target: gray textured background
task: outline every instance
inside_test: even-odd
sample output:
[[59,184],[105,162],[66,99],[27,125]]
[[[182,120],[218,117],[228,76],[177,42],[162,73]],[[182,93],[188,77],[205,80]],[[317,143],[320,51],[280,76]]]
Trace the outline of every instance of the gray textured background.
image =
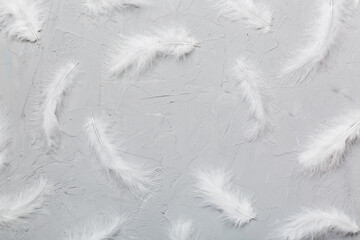
[[[1,97],[10,110],[16,124],[17,147],[11,164],[1,176],[0,194],[14,193],[25,184],[40,176],[47,176],[56,186],[55,195],[50,198],[43,213],[34,215],[31,220],[13,228],[0,228],[0,239],[33,240],[63,239],[66,231],[92,217],[106,212],[117,213],[137,211],[132,234],[140,239],[167,239],[166,232],[170,221],[182,216],[193,220],[203,239],[233,240],[238,239],[256,240],[263,239],[286,218],[295,213],[303,206],[313,207],[330,205],[345,209],[354,216],[359,216],[360,190],[359,186],[360,148],[355,145],[340,170],[319,178],[299,178],[296,172],[296,155],[301,149],[308,136],[314,134],[320,126],[344,110],[358,106],[360,61],[357,23],[349,34],[330,71],[320,74],[316,80],[300,87],[284,87],[272,78],[268,78],[276,100],[274,120],[273,144],[244,142],[244,129],[246,125],[247,113],[235,96],[224,91],[230,70],[237,56],[246,56],[257,64],[260,70],[270,75],[286,57],[287,53],[301,44],[301,36],[313,17],[313,0],[265,0],[275,11],[275,33],[265,35],[246,29],[242,22],[231,22],[217,17],[206,0],[157,1],[154,7],[124,11],[114,15],[95,18],[88,17],[80,0],[50,0],[48,18],[39,44],[23,43],[1,39],[0,67]],[[126,88],[118,81],[112,81],[106,77],[106,52],[117,33],[141,33],[159,26],[175,25],[186,25],[201,43],[201,48],[179,63],[171,59],[161,61]],[[143,204],[109,183],[108,179],[94,166],[94,157],[90,152],[82,133],[83,124],[89,115],[88,109],[117,121],[128,152],[127,158],[151,166],[162,167],[162,188],[149,201]],[[47,82],[51,72],[69,59],[78,60],[83,71],[78,79],[79,83],[68,97],[61,116],[62,142],[58,155],[51,155],[32,146],[33,142],[27,133],[30,128],[28,122],[36,107],[31,101],[32,95],[36,95],[36,86]],[[239,229],[230,228],[221,222],[218,212],[200,207],[191,187],[191,170],[203,164],[218,166],[229,165],[237,172],[239,189],[254,197],[258,219]]]

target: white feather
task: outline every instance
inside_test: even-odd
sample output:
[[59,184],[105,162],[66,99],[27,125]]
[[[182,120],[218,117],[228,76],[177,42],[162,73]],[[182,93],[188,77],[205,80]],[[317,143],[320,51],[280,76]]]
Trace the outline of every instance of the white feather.
[[166,30],[157,30],[153,35],[148,35],[120,36],[111,58],[110,62],[111,66],[110,73],[116,76],[120,76],[126,72],[130,73],[132,75],[137,75],[139,74],[152,65],[157,58],[170,56],[179,59],[183,58],[192,52],[198,45],[197,41],[189,34],[188,30],[181,28],[171,28]]
[[14,139],[13,134],[13,122],[9,115],[7,111],[4,107],[0,106],[0,169],[6,164],[9,162],[9,158],[10,148],[13,143]]
[[261,75],[255,68],[252,64],[248,62],[244,59],[235,59],[236,64],[233,70],[233,78],[236,83],[235,86],[242,98],[242,100],[246,106],[248,111],[250,115],[250,118],[254,125],[248,128],[248,136],[250,140],[255,140],[261,137],[266,137],[271,130],[271,122],[269,116],[271,109],[271,99],[268,92],[268,88],[266,83]]
[[139,194],[144,195],[152,188],[155,172],[147,170],[140,166],[132,162],[126,161],[121,155],[121,148],[122,146],[117,136],[113,132],[110,123],[92,116],[88,121],[85,127],[85,131],[89,145],[93,148],[98,158],[100,164],[107,174],[117,182],[121,184],[135,194]]
[[53,147],[57,147],[59,140],[59,123],[58,116],[62,106],[65,94],[69,92],[71,87],[74,83],[75,77],[78,72],[77,67],[79,63],[70,63],[66,65],[57,72],[53,77],[49,85],[45,91],[45,95],[42,108],[42,114],[43,120],[42,125],[47,145],[51,148]]
[[43,206],[45,199],[46,195],[50,194],[51,186],[46,179],[41,178],[31,186],[27,187],[20,192],[13,196],[0,196],[0,224],[5,225],[10,224],[28,217],[37,210]]
[[34,42],[40,40],[40,32],[45,21],[44,17],[45,13],[45,2],[42,0],[0,0],[0,27],[2,31],[7,37],[15,39],[22,41],[27,41]]
[[214,9],[218,10],[220,16],[223,16],[233,21],[242,20],[250,27],[259,30],[264,31],[262,32],[267,33],[272,30],[273,20],[273,12],[266,5],[259,3],[255,3],[254,0],[211,0],[214,6]]
[[194,233],[195,231],[193,226],[193,222],[190,220],[180,219],[175,222],[173,222],[170,230],[169,231],[169,239],[172,240],[191,240],[198,239],[198,236]]
[[150,5],[150,1],[148,0],[84,0],[84,3],[87,8],[91,14],[96,15],[105,14],[103,13],[114,11],[125,8],[131,6],[139,7],[140,6],[146,6]]
[[198,170],[194,175],[196,179],[196,191],[195,191],[202,200],[204,205],[217,209],[221,214],[222,219],[227,222],[236,227],[242,226],[248,223],[252,220],[256,218],[256,215],[249,198],[242,196],[239,190],[235,189],[233,183],[234,177],[233,173],[220,169],[210,169],[206,170]]
[[291,76],[296,83],[300,83],[305,80],[313,78],[317,72],[327,65],[327,61],[334,51],[338,48],[341,43],[353,12],[354,6],[353,0],[318,0],[317,2],[318,6],[316,19],[312,22],[307,35],[305,46],[293,54],[293,58],[286,62],[281,71],[280,77]]
[[275,232],[274,239],[285,240],[309,240],[328,239],[329,235],[336,233],[345,236],[359,233],[360,230],[356,222],[351,219],[341,211],[334,209],[325,210],[309,209],[304,209],[298,214],[289,219],[285,225]]
[[69,240],[107,240],[124,239],[128,239],[128,235],[125,232],[125,226],[129,220],[128,216],[121,215],[123,216],[114,216],[106,215],[96,221],[90,221],[86,224],[73,231],[69,233],[66,239]]
[[304,151],[299,155],[298,159],[303,168],[312,173],[323,173],[332,170],[337,167],[343,162],[345,154],[349,148],[360,136],[360,110],[352,110],[333,121],[333,122],[329,128],[321,133],[313,137],[306,146]]

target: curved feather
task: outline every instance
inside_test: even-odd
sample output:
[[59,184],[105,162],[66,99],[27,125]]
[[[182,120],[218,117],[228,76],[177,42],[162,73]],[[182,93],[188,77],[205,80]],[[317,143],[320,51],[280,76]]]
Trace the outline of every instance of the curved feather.
[[119,76],[127,72],[133,75],[138,75],[152,65],[157,58],[170,56],[179,59],[183,58],[192,52],[198,45],[197,41],[189,34],[188,30],[181,28],[172,28],[165,30],[158,30],[152,35],[120,36],[111,58],[110,62],[111,66],[110,72],[112,75]]
[[10,224],[14,222],[28,217],[37,210],[41,208],[45,200],[46,195],[50,194],[51,186],[46,179],[41,178],[31,186],[27,187],[20,192],[13,196],[0,196],[0,224]]
[[236,227],[240,227],[248,223],[256,217],[255,211],[249,198],[242,196],[239,190],[235,189],[233,185],[233,180],[234,176],[232,172],[227,172],[221,169],[209,169],[207,170],[198,170],[194,175],[196,179],[195,191],[202,200],[204,205],[211,207],[220,211],[222,219]]
[[300,213],[287,220],[287,223],[276,232],[274,239],[287,240],[301,240],[305,239],[310,240],[323,239],[327,239],[330,235],[335,233],[340,234],[344,236],[351,234],[356,234],[360,232],[360,229],[356,223],[346,215],[342,212],[336,209],[323,210],[311,209],[303,209]]
[[43,120],[42,125],[47,145],[51,148],[53,147],[57,147],[59,140],[59,124],[58,115],[60,110],[63,103],[64,98],[65,94],[69,92],[72,85],[78,72],[77,69],[79,62],[74,63],[69,63],[59,70],[53,77],[49,85],[45,91],[45,95],[43,104],[42,108],[42,112]]
[[9,156],[10,148],[13,143],[14,139],[13,134],[13,122],[9,115],[9,114],[6,109],[1,106],[0,107],[0,170],[9,160]]
[[84,3],[90,13],[94,15],[99,15],[104,14],[108,12],[114,11],[131,6],[139,7],[140,6],[146,6],[150,5],[150,1],[148,0],[84,0]]
[[318,6],[316,20],[311,23],[311,27],[308,33],[305,47],[297,51],[293,55],[294,57],[285,63],[280,73],[280,77],[290,75],[296,83],[300,83],[305,80],[314,77],[317,72],[327,65],[327,60],[340,45],[344,36],[345,31],[348,27],[350,18],[353,14],[354,8],[354,4],[353,0],[322,0],[317,2]]
[[193,222],[190,220],[180,219],[175,222],[173,222],[171,227],[169,231],[169,239],[172,240],[191,240],[198,239],[198,236],[195,236],[194,232],[195,232],[193,225]]
[[45,21],[44,16],[46,12],[45,9],[45,2],[42,0],[0,0],[0,26],[1,30],[7,37],[16,39],[22,41],[26,41],[35,42],[40,40],[40,32]]
[[257,30],[261,30],[262,32],[267,33],[272,30],[273,20],[273,13],[268,6],[260,3],[256,3],[252,0],[211,0],[215,9],[219,11],[219,15],[227,18],[233,21],[241,20],[245,22],[248,26]]
[[350,147],[360,136],[360,110],[352,110],[333,121],[333,122],[329,128],[321,133],[313,137],[306,146],[304,151],[299,155],[298,160],[302,167],[312,173],[323,173],[340,166],[344,159],[345,154]]

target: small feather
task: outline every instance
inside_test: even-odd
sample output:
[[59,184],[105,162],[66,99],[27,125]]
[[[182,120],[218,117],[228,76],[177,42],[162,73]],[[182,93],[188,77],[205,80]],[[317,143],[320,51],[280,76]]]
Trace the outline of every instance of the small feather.
[[175,222],[173,222],[171,227],[169,231],[169,236],[170,240],[192,240],[200,238],[195,234],[194,226],[193,228],[193,222],[190,220],[180,219]]
[[130,6],[140,7],[141,6],[146,6],[150,5],[150,1],[148,0],[84,0],[84,3],[88,10],[92,15],[99,15],[104,14],[108,12],[116,11]]

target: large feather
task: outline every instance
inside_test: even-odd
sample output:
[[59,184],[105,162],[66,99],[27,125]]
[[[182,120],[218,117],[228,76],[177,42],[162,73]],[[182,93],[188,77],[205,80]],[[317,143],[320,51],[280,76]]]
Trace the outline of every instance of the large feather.
[[99,118],[92,116],[88,121],[85,127],[85,131],[89,144],[94,150],[97,155],[100,164],[105,171],[111,177],[135,194],[139,194],[144,195],[150,190],[153,184],[153,179],[156,172],[147,170],[136,164],[125,160],[121,155],[121,143],[116,135],[113,131],[110,123]]
[[14,139],[13,134],[13,122],[9,115],[7,111],[4,107],[0,106],[0,170],[7,162],[8,164],[9,158],[10,148],[13,143]]
[[77,67],[79,63],[70,63],[66,65],[57,72],[53,77],[49,85],[45,91],[45,96],[42,109],[42,114],[43,120],[42,125],[46,141],[48,147],[57,147],[59,140],[59,124],[58,115],[62,105],[64,98],[65,94],[69,92],[72,85],[75,79],[77,72]]
[[335,233],[340,234],[344,236],[351,234],[356,234],[360,232],[360,229],[356,223],[346,215],[342,212],[336,209],[323,210],[313,209],[304,209],[298,214],[289,219],[285,225],[275,232],[273,238],[281,240],[307,240],[328,239],[330,235]]
[[188,30],[181,28],[171,28],[166,30],[157,30],[153,35],[148,35],[120,36],[112,55],[110,63],[111,65],[110,73],[116,76],[120,76],[126,72],[130,73],[132,75],[137,75],[153,64],[158,57],[165,57],[169,56],[180,59],[191,53],[198,45],[197,41],[189,34]]
[[0,224],[7,225],[28,217],[37,210],[41,208],[45,200],[46,195],[50,194],[51,186],[46,179],[41,178],[31,186],[27,187],[20,192],[13,196],[0,196]]
[[305,46],[293,54],[293,58],[286,62],[281,71],[280,77],[291,76],[296,83],[300,83],[305,80],[313,78],[317,72],[327,65],[327,60],[340,45],[344,36],[345,31],[347,28],[354,9],[354,4],[353,0],[318,0],[317,3],[318,7],[316,19],[311,24],[308,34]]
[[45,2],[42,0],[0,0],[0,27],[3,33],[10,38],[19,39],[17,40],[34,42],[40,40],[40,32],[45,21],[44,16],[46,12],[45,9]]
[[84,0],[85,5],[91,14],[96,15],[105,14],[103,13],[114,11],[131,6],[139,7],[140,6],[145,6],[150,5],[150,1],[148,0]]
[[236,83],[235,89],[237,89],[242,98],[243,101],[247,107],[251,119],[254,125],[248,128],[248,135],[251,140],[255,140],[261,137],[267,136],[271,129],[271,122],[269,116],[270,113],[271,99],[268,93],[268,88],[266,83],[261,75],[255,68],[251,63],[249,63],[244,59],[235,59],[236,64],[233,70],[233,78]]
[[170,240],[193,240],[198,239],[198,237],[195,233],[193,225],[193,222],[190,220],[180,219],[175,222],[173,222],[171,227],[169,231],[169,236]]
[[232,21],[243,20],[248,26],[257,30],[260,30],[266,33],[270,32],[272,30],[273,20],[273,13],[266,5],[259,3],[255,3],[254,0],[209,0],[213,2],[214,8],[219,11],[219,15],[226,17]]
[[333,121],[333,122],[329,128],[321,133],[313,137],[306,146],[304,151],[300,154],[298,159],[303,168],[312,173],[323,173],[340,166],[348,149],[360,136],[360,110],[352,110]]
[[242,196],[239,190],[235,189],[233,182],[234,177],[233,173],[220,169],[210,169],[206,170],[198,170],[194,175],[196,179],[196,191],[195,191],[202,200],[204,205],[217,209],[221,214],[222,219],[236,227],[242,226],[248,223],[252,220],[256,218],[256,215],[249,198]]

